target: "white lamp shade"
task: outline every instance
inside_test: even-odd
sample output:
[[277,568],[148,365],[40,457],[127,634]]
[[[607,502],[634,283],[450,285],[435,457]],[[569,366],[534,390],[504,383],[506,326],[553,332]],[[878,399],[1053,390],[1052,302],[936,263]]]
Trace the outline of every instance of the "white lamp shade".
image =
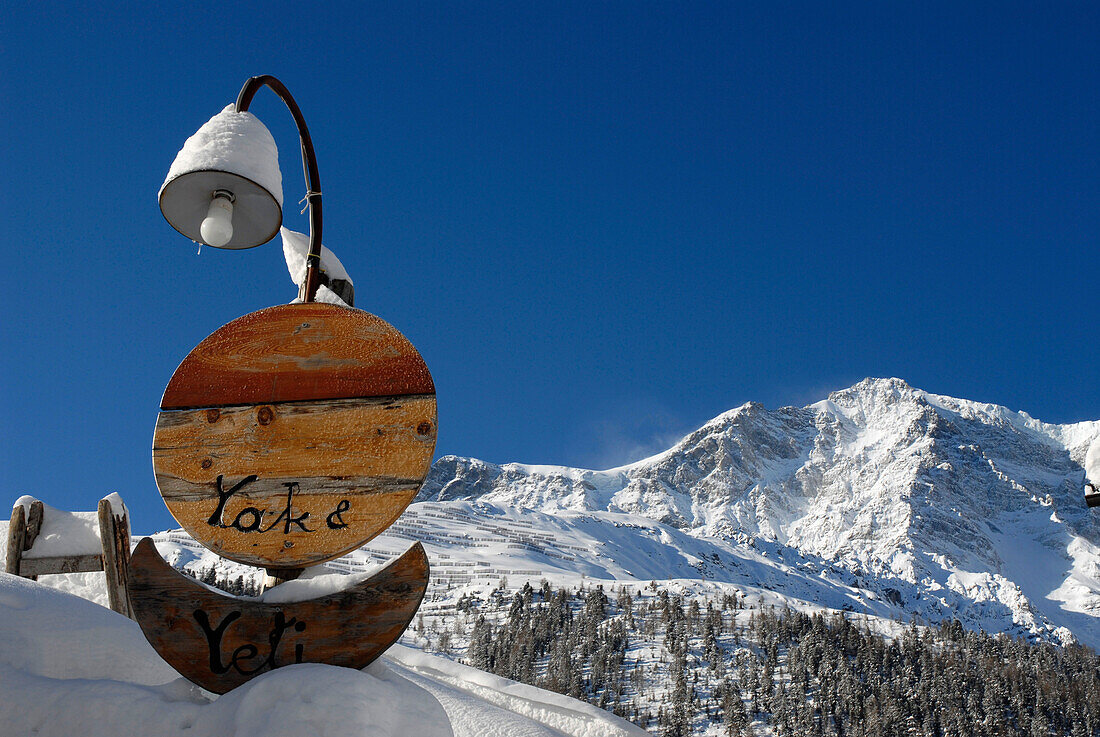
[[277,149],[273,137],[263,124],[250,112],[237,113],[234,105],[229,105],[205,124],[187,140],[172,165],[159,194],[161,211],[172,227],[193,241],[204,242],[200,230],[215,191],[224,190],[233,194],[232,237],[222,248],[243,249],[267,243],[279,230],[282,219],[282,191]]

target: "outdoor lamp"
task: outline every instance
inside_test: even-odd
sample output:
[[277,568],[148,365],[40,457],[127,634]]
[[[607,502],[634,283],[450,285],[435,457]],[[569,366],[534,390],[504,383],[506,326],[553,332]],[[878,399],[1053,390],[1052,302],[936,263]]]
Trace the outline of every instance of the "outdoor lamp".
[[212,118],[187,140],[173,162],[158,195],[161,211],[171,226],[191,240],[218,248],[245,249],[266,243],[278,233],[282,222],[282,184],[276,145],[271,133],[248,109],[255,94],[263,85],[271,88],[289,108],[299,131],[307,189],[305,200],[310,213],[310,249],[306,260],[307,272],[301,296],[304,301],[313,301],[319,284],[322,224],[319,176],[312,142],[301,111],[284,85],[272,75],[251,77],[242,88],[235,104],[228,106]]

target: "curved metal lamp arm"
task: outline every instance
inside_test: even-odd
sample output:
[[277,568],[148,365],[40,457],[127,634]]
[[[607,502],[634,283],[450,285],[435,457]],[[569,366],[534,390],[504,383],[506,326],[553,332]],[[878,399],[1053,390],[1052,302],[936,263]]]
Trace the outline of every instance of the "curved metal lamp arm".
[[278,79],[270,75],[261,75],[249,79],[242,88],[236,102],[236,112],[247,112],[255,94],[265,85],[273,90],[289,109],[296,123],[300,137],[304,172],[307,182],[307,190],[306,199],[310,214],[310,246],[306,261],[307,268],[304,286],[303,302],[313,302],[320,282],[320,260],[322,241],[322,202],[317,161],[311,138],[302,113],[289,91]]

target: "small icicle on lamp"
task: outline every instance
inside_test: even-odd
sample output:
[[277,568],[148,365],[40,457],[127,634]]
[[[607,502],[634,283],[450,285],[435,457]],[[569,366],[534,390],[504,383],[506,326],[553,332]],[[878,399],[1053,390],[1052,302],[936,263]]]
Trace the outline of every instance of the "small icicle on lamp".
[[277,94],[291,112],[299,132],[307,190],[305,198],[309,210],[310,236],[306,276],[299,296],[304,303],[314,301],[321,279],[322,201],[316,156],[308,129],[299,107],[286,87],[270,74],[250,78],[242,88],[235,104],[228,106],[212,118],[187,140],[175,159],[159,192],[160,209],[171,226],[195,242],[226,249],[246,249],[266,243],[278,233],[282,222],[282,184],[275,141],[266,126],[247,110],[260,87],[267,86]]

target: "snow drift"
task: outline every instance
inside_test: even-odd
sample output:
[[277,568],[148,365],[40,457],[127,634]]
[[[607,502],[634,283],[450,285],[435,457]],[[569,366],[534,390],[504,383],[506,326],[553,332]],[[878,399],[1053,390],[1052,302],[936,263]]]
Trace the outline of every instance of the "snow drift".
[[93,737],[184,735],[190,737],[340,735],[363,737],[474,737],[558,737],[565,735],[616,737],[645,732],[594,707],[532,687],[514,683],[426,655],[400,649],[361,671],[316,664],[291,665],[262,675],[221,697],[205,692],[179,676],[149,646],[136,623],[94,603],[26,579],[0,573],[0,682],[5,686],[0,718],[3,733]]

